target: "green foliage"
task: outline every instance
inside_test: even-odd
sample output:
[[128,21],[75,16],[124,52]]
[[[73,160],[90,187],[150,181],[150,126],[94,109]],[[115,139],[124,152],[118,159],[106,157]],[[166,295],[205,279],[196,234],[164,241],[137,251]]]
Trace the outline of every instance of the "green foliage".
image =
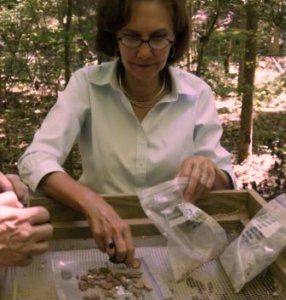
[[[0,8],[0,149],[1,156],[0,169],[7,171],[16,171],[16,161],[32,138],[35,131],[54,102],[58,90],[63,88],[65,84],[64,78],[66,66],[65,61],[66,24],[68,8],[66,0],[2,0]],[[181,65],[193,70],[198,62],[198,53],[202,54],[202,71],[201,75],[213,88],[216,94],[223,99],[234,95],[236,96],[238,64],[244,55],[244,49],[242,45],[246,42],[247,32],[242,25],[245,2],[255,3],[259,16],[259,27],[258,31],[259,53],[269,54],[269,41],[273,34],[274,25],[281,30],[280,39],[280,54],[286,53],[286,19],[286,0],[202,0],[187,0],[188,5],[193,4],[190,14],[190,19],[192,23],[192,34],[191,53]],[[96,6],[97,1],[91,0],[82,1],[74,0],[72,10],[72,25],[69,33],[70,43],[70,51],[69,66],[72,71],[84,65],[93,63],[97,58],[96,54],[93,49],[94,45]],[[284,75],[281,79],[281,83],[273,92],[273,87],[266,86],[257,88],[256,105],[262,105],[279,93],[281,89],[286,87],[286,80]],[[70,173],[76,177],[80,174],[79,157],[76,147],[66,162],[66,167]],[[237,66],[235,74],[228,69],[231,64]],[[231,139],[235,139],[236,135],[231,134]],[[261,135],[266,135],[265,131],[261,131]],[[230,151],[236,147],[229,147]]]
[[[46,1],[36,0],[25,0],[23,1],[5,2],[0,11],[0,49],[3,54],[0,58],[0,69],[1,75],[11,82],[6,82],[13,85],[19,82],[30,82],[31,85],[36,81],[47,86],[54,86],[54,93],[58,88],[62,88],[62,83],[65,66],[64,61],[65,23],[66,19],[66,1],[60,1],[50,0]],[[73,70],[93,60],[95,56],[92,50],[95,29],[94,26],[94,3],[89,2],[90,7],[84,11],[85,6],[80,5],[79,1],[75,3],[74,9],[71,39],[71,66]]]

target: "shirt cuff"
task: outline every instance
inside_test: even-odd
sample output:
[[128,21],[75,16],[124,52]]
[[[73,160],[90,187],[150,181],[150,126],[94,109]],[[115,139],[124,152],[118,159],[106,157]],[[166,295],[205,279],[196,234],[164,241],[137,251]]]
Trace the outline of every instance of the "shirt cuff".
[[38,159],[26,157],[22,162],[20,162],[18,167],[19,169],[19,173],[24,183],[26,183],[33,192],[35,192],[36,191],[39,184],[43,177],[50,173],[59,171],[61,172],[65,172],[63,168],[55,161],[51,159],[43,160],[39,161]]

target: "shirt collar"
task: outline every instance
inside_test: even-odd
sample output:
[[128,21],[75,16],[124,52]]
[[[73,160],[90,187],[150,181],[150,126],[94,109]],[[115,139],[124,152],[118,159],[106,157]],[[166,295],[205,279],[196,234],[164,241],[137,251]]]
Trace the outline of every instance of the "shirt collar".
[[174,95],[181,96],[188,96],[192,98],[193,98],[197,97],[198,93],[198,89],[195,89],[193,82],[198,80],[196,76],[181,69],[176,67],[170,67],[169,70],[171,78],[172,86],[172,92]]
[[[191,97],[193,100],[198,95],[198,91],[194,87],[192,83],[192,77],[197,78],[190,73],[186,73],[186,72],[176,67],[169,67],[169,69],[172,85],[172,98],[175,102],[181,95]],[[91,83],[101,86],[109,84],[115,88],[118,88],[117,77],[117,68],[119,60],[118,58],[109,62],[105,62],[98,65],[92,67],[88,69],[88,78]]]
[[88,69],[88,80],[92,83],[96,85],[102,86],[105,85],[110,84],[113,86],[118,86],[117,83],[117,67],[118,59],[109,62],[105,62],[98,65],[92,67]]

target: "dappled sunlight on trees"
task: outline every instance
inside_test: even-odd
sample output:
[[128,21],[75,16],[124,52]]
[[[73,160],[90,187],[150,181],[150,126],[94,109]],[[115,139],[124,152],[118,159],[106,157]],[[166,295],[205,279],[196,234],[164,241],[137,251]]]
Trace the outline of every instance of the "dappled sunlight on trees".
[[[252,155],[242,163],[238,164],[241,112],[243,95],[240,76],[244,74],[239,67],[249,65],[245,58],[246,50],[250,48],[247,39],[251,34],[244,25],[243,1],[237,0],[204,1],[186,0],[191,24],[191,40],[189,52],[179,66],[199,75],[209,83],[214,90],[217,98],[217,106],[224,129],[223,143],[233,156],[234,169],[238,177],[238,188],[253,187],[268,199],[280,192],[286,190],[286,139],[285,135],[286,121],[286,78],[286,2],[281,0],[255,1],[254,10],[258,17],[257,30],[257,49],[254,82],[250,87],[253,91],[251,116],[253,116]],[[44,117],[55,101],[58,91],[63,89],[71,73],[83,65],[97,63],[100,53],[94,53],[94,44],[96,8],[96,1],[62,0],[25,0],[21,1],[11,0],[3,0],[0,9],[0,169],[6,172],[17,172],[17,160],[29,143]],[[76,146],[64,166],[77,179],[81,171],[79,154]]]

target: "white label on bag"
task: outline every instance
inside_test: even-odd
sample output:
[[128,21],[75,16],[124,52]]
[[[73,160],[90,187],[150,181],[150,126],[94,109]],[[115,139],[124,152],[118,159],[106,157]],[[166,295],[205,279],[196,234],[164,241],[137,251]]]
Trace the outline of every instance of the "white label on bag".
[[251,221],[251,225],[257,229],[262,233],[265,238],[268,238],[273,234],[278,231],[281,226],[281,222],[280,224],[276,219],[269,215],[263,215],[259,216],[255,219]]
[[183,224],[183,223],[191,229],[194,229],[201,225],[205,220],[205,216],[203,212],[199,209],[192,205],[188,203],[180,203],[182,204],[178,204],[168,216],[166,216],[170,227],[178,226],[179,225]]
[[184,223],[186,222],[186,220],[184,216],[180,216],[182,217],[177,217],[177,218],[170,220],[169,218],[169,223],[170,227],[174,227]]
[[175,206],[170,214],[167,215],[167,219],[170,227],[174,227],[186,222],[186,219],[179,207],[180,206]]

